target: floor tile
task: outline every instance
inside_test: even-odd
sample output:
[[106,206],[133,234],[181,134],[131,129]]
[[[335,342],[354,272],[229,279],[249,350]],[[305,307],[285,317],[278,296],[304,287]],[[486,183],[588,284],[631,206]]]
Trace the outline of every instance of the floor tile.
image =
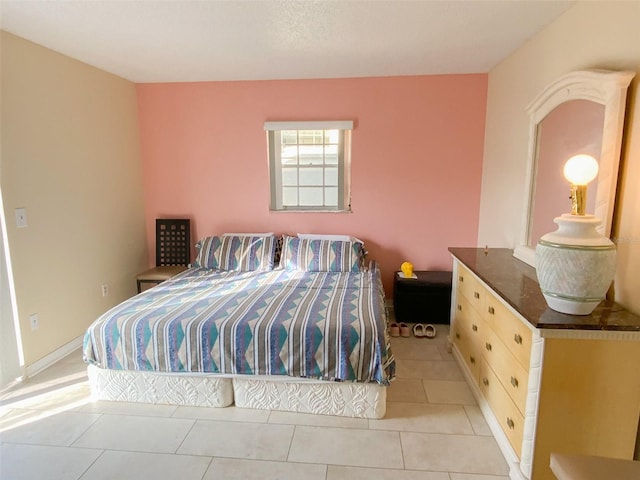
[[84,365],[86,370],[87,364],[83,359],[83,355],[82,346],[76,350],[72,352],[58,361],[57,363],[71,363],[80,365]]
[[470,421],[475,434],[477,435],[492,436],[492,433],[479,407],[477,406],[464,406],[465,410]]
[[29,379],[31,382],[38,383],[43,383],[54,382],[58,384],[72,382],[84,381],[88,380],[87,369],[87,364],[80,362],[70,361],[64,362],[60,361],[40,372]]
[[351,467],[328,465],[327,480],[449,480],[449,474],[441,472],[430,472],[410,470],[397,470]]
[[387,407],[387,412],[384,419],[369,421],[369,428],[376,430],[388,430],[406,432],[448,433],[463,434],[473,434],[473,430],[463,407],[451,405],[436,405],[416,403],[396,403],[388,402]]
[[166,480],[201,480],[211,461],[211,458],[182,455],[115,451],[105,451],[79,480],[155,480],[159,479]]
[[443,361],[455,361],[450,344],[449,344],[448,340],[445,342],[440,342],[436,345]]
[[57,480],[77,480],[82,473],[100,456],[102,450],[63,447],[3,444],[0,447],[0,478],[14,480],[32,480],[36,479]]
[[174,453],[180,445],[193,425],[194,420],[151,417],[115,415],[104,415],[93,425],[75,442],[74,446],[143,452]]
[[44,411],[62,411],[81,406],[91,401],[91,396],[90,387],[85,383],[77,383],[75,384],[66,385],[40,384],[30,386],[36,388],[29,388],[29,393],[25,392],[12,392],[16,395],[2,399],[2,404],[13,408],[34,409]]
[[471,474],[455,473],[449,473],[451,480],[509,480],[509,476],[483,475]]
[[359,418],[353,418],[325,415],[318,415],[302,413],[285,412],[277,411],[272,411],[269,417],[269,423],[297,425],[317,426],[330,427],[353,428],[367,429],[369,422],[367,419]]
[[286,460],[294,430],[294,426],[253,423],[223,422],[216,421],[197,420],[193,428],[179,449],[178,453],[183,454],[218,456],[224,457],[282,461]]
[[61,413],[43,417],[37,417],[29,418],[28,422],[16,427],[5,430],[0,433],[0,441],[9,443],[63,446],[69,446],[98,420],[100,415],[96,414],[80,413],[71,412],[73,413]]
[[436,343],[431,342],[429,339],[417,338],[394,338],[392,345],[392,349],[395,357],[397,358],[411,360],[440,360],[442,359]]
[[465,381],[426,380],[423,380],[424,387],[429,403],[442,404],[477,405],[471,390]]
[[423,384],[421,379],[408,379],[396,378],[387,390],[387,402],[401,402],[426,403],[427,399]]
[[212,463],[203,480],[279,480],[284,479],[307,480],[326,480],[326,465],[280,462],[257,460],[229,459],[230,458],[214,458]]
[[447,322],[447,324],[440,324],[434,323],[433,325],[435,326],[437,334],[436,339],[443,340],[444,340],[448,337],[450,330],[450,326]]
[[0,440],[2,437],[2,432],[6,430],[12,429],[37,420],[47,416],[47,413],[35,410],[19,409],[7,409],[0,418]]
[[159,405],[128,402],[104,401],[91,401],[74,410],[75,411],[88,412],[106,414],[143,416],[164,417],[171,417],[178,407],[169,405]]
[[400,433],[405,464],[405,468],[410,469],[498,475],[507,475],[509,469],[493,437],[488,437],[465,435],[449,435],[418,433]]
[[199,407],[192,407],[182,406],[177,408],[173,415],[176,418],[188,418],[204,420],[213,420],[260,423],[266,423],[269,418],[270,411],[264,410],[241,408],[232,406],[221,408]]
[[396,359],[396,373],[398,378],[415,378],[433,380],[463,380],[463,375],[457,363],[453,361],[424,361]]
[[398,433],[392,432],[337,428],[313,427],[300,426],[296,428],[288,460],[294,462],[316,463],[325,464],[403,469],[402,455]]
[[9,405],[17,401],[27,398],[31,396],[50,391],[56,389],[52,385],[33,382],[26,380],[17,383],[10,388],[3,390],[0,394],[0,405]]

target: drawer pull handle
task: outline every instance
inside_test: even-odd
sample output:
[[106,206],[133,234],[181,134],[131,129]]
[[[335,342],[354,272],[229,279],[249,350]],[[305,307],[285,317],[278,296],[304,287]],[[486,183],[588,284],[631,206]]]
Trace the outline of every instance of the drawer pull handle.
[[478,328],[476,324],[472,324],[472,330],[475,332],[477,332]]
[[459,281],[462,282],[464,281],[464,278],[461,274],[459,277]]
[[507,424],[508,428],[513,430],[515,426],[514,420],[509,417],[507,417]]
[[455,335],[456,339],[460,339],[460,334],[456,332]]
[[462,305],[460,304],[459,303],[457,307],[459,311],[462,311]]
[[518,388],[519,384],[518,379],[515,377],[511,376],[510,382],[514,388]]
[[479,292],[475,291],[474,292],[474,297],[475,299],[479,299],[480,297],[480,296]]
[[516,344],[522,344],[523,339],[522,339],[521,335],[520,335],[516,333],[514,336],[514,340]]
[[489,385],[489,380],[485,377],[484,376],[482,380],[484,385],[487,386]]
[[472,356],[468,357],[470,358],[470,362],[473,364],[475,364],[476,361],[474,357]]
[[486,342],[485,346],[486,350],[491,351],[492,351],[492,347],[491,343],[487,342]]
[[492,315],[496,314],[495,313],[494,307],[493,306],[489,306],[488,309],[488,313]]

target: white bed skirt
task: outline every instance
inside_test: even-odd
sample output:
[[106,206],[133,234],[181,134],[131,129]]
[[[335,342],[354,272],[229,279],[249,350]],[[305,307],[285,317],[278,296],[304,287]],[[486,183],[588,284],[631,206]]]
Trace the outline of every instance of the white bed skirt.
[[329,382],[305,379],[293,379],[289,377],[232,377],[209,374],[174,374],[159,372],[108,370],[88,365],[88,375],[93,397],[98,400],[104,400],[187,406],[225,407],[234,403],[241,408],[263,409],[360,418],[379,419],[384,417],[386,410],[386,387],[376,384]]
[[375,384],[310,381],[302,381],[261,379],[257,377],[241,378],[237,377],[232,379],[236,406],[246,408],[276,410],[327,415],[374,419],[379,419],[384,417],[386,410],[386,387]]
[[187,374],[175,375],[158,372],[115,370],[102,369],[93,365],[88,365],[88,376],[93,398],[97,400],[103,400],[157,404],[165,404],[185,406],[225,407],[233,404],[233,389],[231,379],[212,375],[193,375]]

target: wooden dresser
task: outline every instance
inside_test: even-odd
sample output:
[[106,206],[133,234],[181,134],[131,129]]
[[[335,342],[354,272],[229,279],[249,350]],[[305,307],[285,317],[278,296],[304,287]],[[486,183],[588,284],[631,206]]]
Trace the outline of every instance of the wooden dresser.
[[549,309],[540,291],[534,269],[513,257],[510,249],[449,248],[454,259],[450,338],[454,353],[511,468],[511,479],[556,480],[549,466],[551,452],[592,455],[625,459],[633,459],[640,414],[640,319],[616,304],[602,304],[589,316],[566,315]]

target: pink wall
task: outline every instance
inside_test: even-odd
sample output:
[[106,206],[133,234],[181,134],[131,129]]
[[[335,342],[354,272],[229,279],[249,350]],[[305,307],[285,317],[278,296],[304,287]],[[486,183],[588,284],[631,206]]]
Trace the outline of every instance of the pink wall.
[[[191,217],[194,239],[230,231],[293,233],[302,232],[352,234],[364,240],[371,257],[381,264],[386,293],[391,297],[393,273],[407,259],[418,269],[452,269],[448,246],[475,246],[477,241],[487,85],[486,74],[345,79],[157,84],[138,84],[145,203],[151,265],[155,257],[154,219],[161,216]],[[269,213],[269,183],[264,122],[284,120],[330,120],[353,119],[351,184],[353,213]]]

